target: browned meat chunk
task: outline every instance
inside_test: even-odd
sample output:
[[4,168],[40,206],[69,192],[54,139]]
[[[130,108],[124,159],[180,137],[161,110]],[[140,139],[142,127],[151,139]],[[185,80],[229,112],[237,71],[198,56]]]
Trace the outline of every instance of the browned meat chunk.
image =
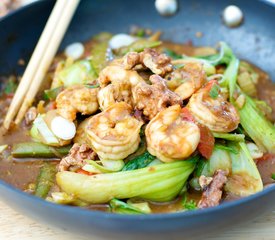
[[64,171],[68,170],[72,166],[80,168],[84,166],[85,165],[85,161],[83,161],[87,159],[92,160],[94,160],[96,156],[96,154],[87,144],[83,144],[81,145],[77,143],[75,143],[72,147],[68,155],[62,159],[59,165],[58,170],[60,171]]
[[178,104],[182,105],[181,97],[175,93],[169,90],[167,87],[164,79],[157,75],[153,75],[149,78],[153,85],[146,84],[148,83],[142,82],[138,83],[133,89],[133,94],[134,104],[137,110],[143,111],[143,114],[151,119],[159,112],[168,107],[174,105]]
[[36,108],[34,107],[32,107],[26,112],[25,117],[25,121],[27,125],[29,125],[34,121],[38,114],[38,112]]
[[222,195],[222,190],[227,180],[227,172],[222,170],[217,170],[213,176],[213,178],[211,182],[205,188],[203,192],[202,197],[198,204],[198,208],[204,208],[213,207],[219,205]]
[[163,76],[168,73],[172,71],[173,71],[173,67],[171,63],[171,60],[167,55],[158,53],[158,52],[153,49],[148,49],[143,50],[145,51],[140,53],[132,52],[128,53],[124,58],[124,65],[125,69],[132,69],[136,66],[141,64],[143,67],[148,68],[154,73]]

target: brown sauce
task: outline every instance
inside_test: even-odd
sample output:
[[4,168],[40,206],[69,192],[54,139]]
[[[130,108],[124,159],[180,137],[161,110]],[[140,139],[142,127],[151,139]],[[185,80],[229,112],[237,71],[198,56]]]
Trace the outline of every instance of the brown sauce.
[[[43,159],[36,159],[29,162],[27,158],[25,161],[18,161],[10,156],[10,147],[1,154],[0,155],[0,179],[22,190],[26,190],[26,189],[30,183],[34,183],[39,173],[39,170],[43,163]],[[264,72],[256,67],[255,68],[260,76],[257,88],[259,98],[266,101],[273,109],[272,118],[274,122],[275,116],[275,86],[271,81],[268,75]],[[15,129],[7,133],[0,129],[0,145],[7,144],[10,146],[14,143],[17,143],[26,141],[30,141],[30,137],[28,133],[28,127],[22,126],[19,130]],[[191,44],[187,45],[177,44],[169,42],[164,42],[164,47],[168,48],[180,54],[193,55],[206,55],[215,53],[214,48],[194,48]],[[149,203],[153,213],[162,213],[182,211],[182,200],[180,197],[173,201],[168,203]],[[0,100],[0,124],[2,124],[5,114],[12,99],[2,98]],[[270,165],[267,166],[263,164],[265,166],[261,166],[260,170],[264,183],[270,183]],[[85,208],[101,211],[108,211],[108,204],[98,204],[96,205],[90,205]],[[201,196],[201,192],[190,192],[188,198],[198,202]],[[89,53],[94,41],[92,41],[86,43],[85,54]],[[236,200],[236,196],[227,195],[224,199],[226,201]],[[64,57],[61,53],[55,60],[53,66]],[[275,165],[275,161],[272,165],[274,170]],[[54,69],[52,67],[50,75]]]

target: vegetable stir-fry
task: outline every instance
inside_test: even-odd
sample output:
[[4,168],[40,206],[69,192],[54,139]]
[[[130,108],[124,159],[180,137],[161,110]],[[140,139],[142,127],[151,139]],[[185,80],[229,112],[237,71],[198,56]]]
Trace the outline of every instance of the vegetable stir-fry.
[[[173,44],[159,41],[160,32],[147,36],[143,30],[134,35],[102,33],[96,36],[86,45],[77,44],[78,48],[85,49],[79,53],[74,55],[72,46],[67,57],[58,57],[53,67],[54,71],[49,73],[50,88],[44,90],[37,102],[26,114],[26,120],[21,129],[15,129],[11,134],[21,131],[25,134],[27,141],[18,139],[15,144],[3,143],[0,154],[7,156],[11,155],[12,161],[39,162],[39,171],[32,183],[32,194],[52,202],[108,211],[121,214],[145,214],[156,213],[165,206],[165,212],[188,211],[217,206],[227,199],[244,197],[261,191],[266,183],[274,183],[275,169],[275,128],[270,115],[272,108],[258,98],[257,87],[260,81],[260,74],[250,63],[239,60],[227,43],[220,42],[218,50],[209,48],[187,55],[178,49],[179,43],[172,48]],[[13,88],[9,80],[5,92],[9,95]],[[268,163],[269,177],[267,177],[264,163]],[[204,54],[211,51],[211,55]]]

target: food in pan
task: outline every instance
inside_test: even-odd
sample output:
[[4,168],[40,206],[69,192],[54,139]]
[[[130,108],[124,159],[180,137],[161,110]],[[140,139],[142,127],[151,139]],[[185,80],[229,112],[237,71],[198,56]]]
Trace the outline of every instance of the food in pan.
[[[247,61],[239,60],[227,43],[220,42],[218,49],[207,47],[197,47],[161,41],[159,32],[155,33],[137,27],[131,34],[118,34],[100,33],[85,44],[77,43],[71,45],[61,54],[56,57],[45,80],[45,85],[34,105],[29,108],[23,123],[2,134],[1,145],[0,175],[3,180],[29,193],[55,203],[126,214],[142,214],[184,211],[213,207],[228,201],[255,194],[274,182],[275,174],[275,154],[274,99],[274,87],[267,74]],[[0,104],[3,118],[16,87],[16,77],[10,76],[3,84]]]

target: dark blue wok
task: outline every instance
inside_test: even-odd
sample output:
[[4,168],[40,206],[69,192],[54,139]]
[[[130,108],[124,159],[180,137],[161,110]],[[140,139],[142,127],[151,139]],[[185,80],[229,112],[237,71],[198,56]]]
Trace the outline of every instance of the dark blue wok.
[[[61,49],[71,42],[88,40],[91,36],[99,32],[108,31],[115,33],[128,31],[130,25],[137,25],[154,29],[164,30],[164,39],[172,40],[178,42],[186,42],[191,39],[195,45],[208,45],[213,46],[220,40],[228,42],[238,56],[248,60],[266,71],[275,79],[275,9],[272,5],[262,1],[247,1],[243,0],[229,1],[225,0],[199,1],[192,0],[180,1],[180,10],[176,16],[168,18],[160,17],[155,10],[153,1],[138,0],[134,1],[112,0],[82,0],[77,12],[62,44]],[[89,211],[74,207],[56,205],[24,193],[12,187],[4,182],[0,181],[0,198],[16,210],[46,224],[63,229],[77,235],[86,236],[97,235],[112,239],[189,239],[195,236],[202,238],[209,234],[252,219],[274,208],[275,186],[272,186],[257,194],[240,200],[223,204],[217,207],[203,210],[179,213],[138,216],[119,215],[101,212]],[[19,58],[27,59],[29,58],[54,4],[54,0],[42,0],[13,13],[0,21],[0,74],[22,73],[24,69],[16,64]],[[228,29],[222,24],[220,16],[223,9],[232,2],[240,7],[245,15],[244,23],[240,28]],[[199,31],[204,33],[202,38],[196,38],[195,33]]]

